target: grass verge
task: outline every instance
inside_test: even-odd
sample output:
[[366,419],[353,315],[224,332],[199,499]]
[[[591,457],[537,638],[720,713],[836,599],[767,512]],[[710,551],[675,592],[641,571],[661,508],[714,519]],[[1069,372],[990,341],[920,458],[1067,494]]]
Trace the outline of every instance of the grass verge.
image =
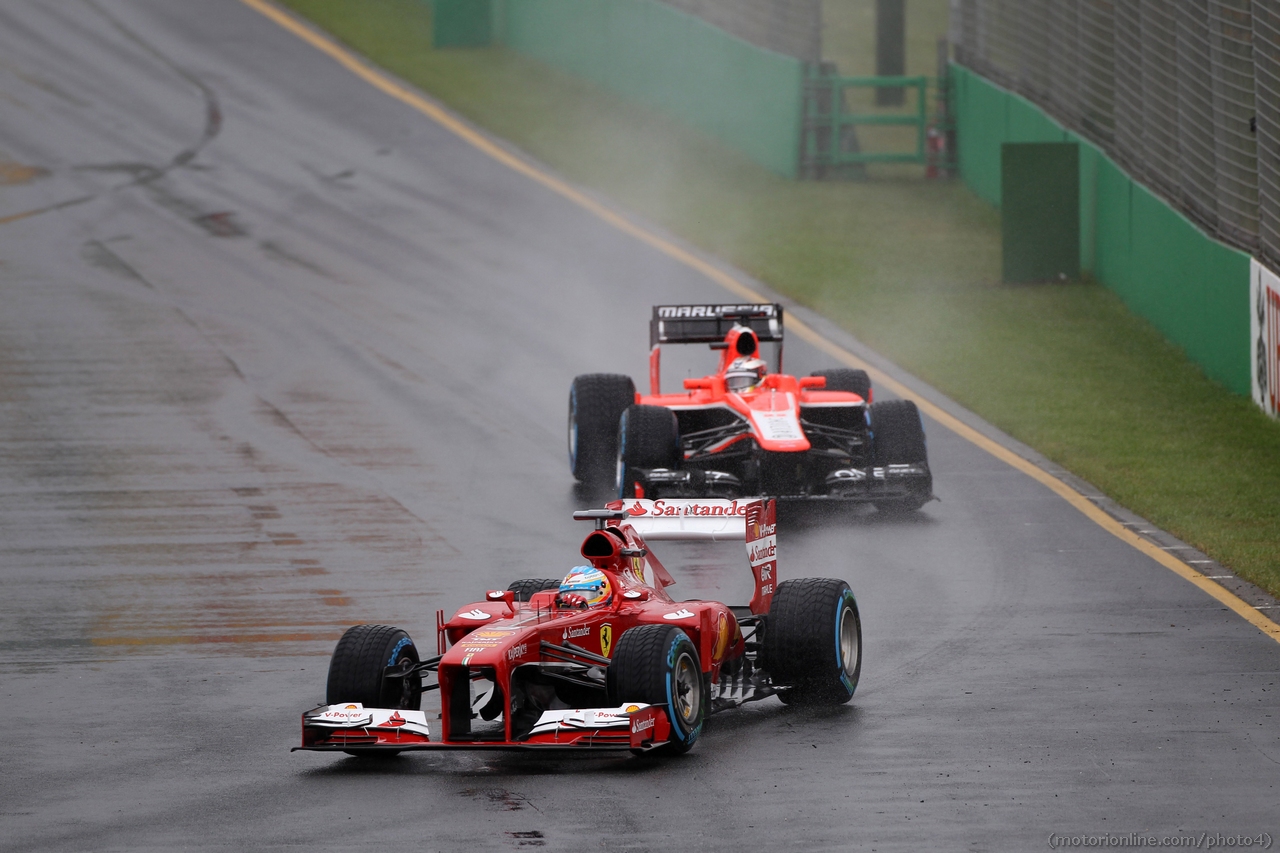
[[368,57],[581,184],[594,188],[836,321],[880,352],[1111,496],[1274,594],[1280,594],[1280,428],[1245,400],[1209,380],[1147,322],[1129,312],[1114,294],[1093,282],[1038,286],[1000,285],[999,215],[960,185],[886,176],[864,183],[808,183],[783,180],[694,131],[570,76],[501,49],[429,50],[429,21],[422,0],[284,0],[294,9]]

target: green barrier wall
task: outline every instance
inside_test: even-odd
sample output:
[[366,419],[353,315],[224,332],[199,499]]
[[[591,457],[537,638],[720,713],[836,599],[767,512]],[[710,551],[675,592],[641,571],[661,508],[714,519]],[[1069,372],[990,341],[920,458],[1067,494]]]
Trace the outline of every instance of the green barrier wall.
[[488,46],[492,41],[493,8],[490,0],[429,0],[432,19],[432,48]]
[[1249,255],[1219,243],[1130,177],[1095,146],[1061,127],[1038,107],[965,68],[952,65],[960,176],[981,198],[998,207],[1001,199],[1001,144],[1007,142],[1079,142],[1081,267],[1120,296],[1134,311],[1150,320],[1209,375],[1240,395],[1250,395]]
[[802,61],[754,46],[694,17],[655,0],[503,0],[497,7],[499,37],[508,47],[662,110],[714,136],[777,173],[794,178],[798,167],[803,77]]

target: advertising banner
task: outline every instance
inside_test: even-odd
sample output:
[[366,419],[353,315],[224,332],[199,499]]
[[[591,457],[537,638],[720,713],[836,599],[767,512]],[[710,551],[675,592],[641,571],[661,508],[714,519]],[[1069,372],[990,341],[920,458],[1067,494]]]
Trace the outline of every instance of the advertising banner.
[[1255,402],[1272,417],[1280,416],[1280,369],[1280,277],[1256,261],[1252,259],[1250,281],[1251,327],[1252,357],[1251,362],[1252,392]]

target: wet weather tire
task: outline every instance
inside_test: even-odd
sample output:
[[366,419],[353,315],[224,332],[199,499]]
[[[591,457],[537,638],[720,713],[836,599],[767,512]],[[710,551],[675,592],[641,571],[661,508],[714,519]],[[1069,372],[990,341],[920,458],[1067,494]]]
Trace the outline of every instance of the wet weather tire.
[[419,656],[412,640],[406,632],[398,628],[382,625],[357,625],[347,630],[337,644],[330,663],[325,700],[329,704],[357,702],[370,707],[396,709],[418,709],[420,705],[421,680],[384,678],[384,670],[408,659],[418,663]]
[[838,579],[806,578],[781,582],[775,592],[768,616],[763,648],[763,662],[775,685],[790,687],[778,696],[787,704],[804,705],[838,705],[848,702],[856,689],[861,669],[861,624],[856,600],[847,583]]
[[[892,400],[873,404],[870,408],[870,427],[873,437],[874,465],[881,467],[898,464],[920,465],[928,472],[926,440],[920,415],[914,402],[903,400]],[[877,508],[883,512],[910,512],[918,509],[932,498],[932,484],[931,473],[913,481],[911,493],[905,496],[876,502]]]
[[568,448],[571,471],[576,479],[589,487],[604,488],[612,484],[614,479],[620,416],[635,400],[635,387],[631,379],[625,375],[609,374],[589,374],[576,377],[573,381],[569,398],[568,425]]
[[707,692],[695,645],[683,630],[670,625],[641,625],[628,630],[619,638],[606,676],[611,705],[635,702],[663,707],[671,724],[670,741],[661,750],[678,754],[689,751],[702,733],[708,702]]
[[527,578],[515,581],[509,585],[508,590],[515,593],[515,600],[519,602],[527,602],[531,600],[532,596],[538,592],[549,590],[558,589],[561,583],[558,579]]
[[680,456],[678,423],[674,412],[659,406],[632,405],[622,415],[619,425],[619,445],[616,468],[619,497],[627,498],[635,497],[636,469],[678,468]]
[[810,376],[821,376],[827,379],[826,387],[821,390],[846,392],[856,394],[869,404],[872,399],[872,385],[870,377],[864,370],[843,368],[845,369],[830,369],[811,372]]

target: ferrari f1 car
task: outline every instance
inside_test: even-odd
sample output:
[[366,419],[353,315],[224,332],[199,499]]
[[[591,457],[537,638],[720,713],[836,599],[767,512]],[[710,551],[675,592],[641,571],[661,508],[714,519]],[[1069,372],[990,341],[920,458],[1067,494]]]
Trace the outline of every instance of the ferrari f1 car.
[[[525,578],[463,606],[449,620],[437,613],[439,654],[424,658],[406,631],[383,625],[359,625],[348,630],[337,644],[329,667],[326,704],[303,714],[301,749],[375,756],[406,750],[457,749],[613,749],[683,753],[696,744],[708,715],[776,694],[786,704],[841,704],[850,700],[859,680],[862,656],[861,625],[855,596],[846,582],[822,577],[778,582],[774,501],[630,499],[573,515],[595,523],[580,549],[584,561],[561,580]],[[729,606],[713,601],[673,599],[666,590],[675,582],[646,542],[665,538],[744,541],[755,589],[749,605]],[[439,718],[421,709],[424,694],[439,697]]]
[[[593,373],[574,378],[569,399],[568,439],[571,470],[575,477],[590,488],[616,487],[621,498],[666,498],[772,496],[813,500],[847,500],[871,502],[884,511],[912,511],[932,499],[932,481],[921,418],[914,402],[897,400],[873,403],[871,382],[865,370],[829,369],[800,378],[782,373],[783,308],[776,304],[655,306],[650,328],[650,394],[638,394],[629,376]],[[661,393],[660,347],[674,343],[703,343],[720,352],[718,370],[707,376],[683,380],[684,393]],[[776,371],[769,372],[760,352],[761,343],[776,343]]]

